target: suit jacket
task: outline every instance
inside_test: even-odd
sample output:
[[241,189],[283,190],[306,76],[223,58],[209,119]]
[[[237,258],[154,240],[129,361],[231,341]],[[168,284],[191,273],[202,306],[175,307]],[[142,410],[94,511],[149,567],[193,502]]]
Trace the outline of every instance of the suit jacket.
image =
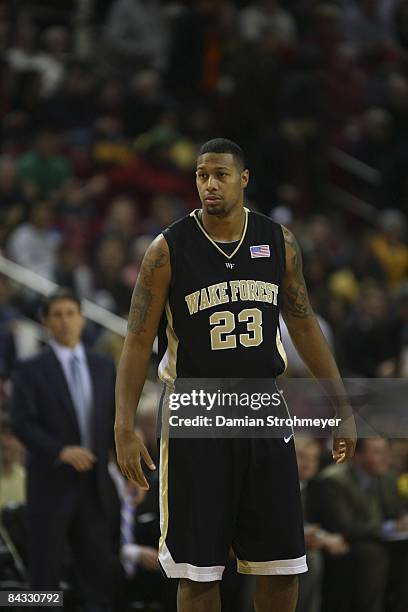
[[[80,445],[80,433],[75,410],[63,370],[55,354],[48,346],[43,352],[17,365],[13,378],[13,389],[11,403],[11,419],[14,432],[28,450],[27,473],[27,502],[29,511],[36,514],[63,512],[87,476],[59,460],[59,454],[63,447],[70,445]],[[113,363],[105,357],[94,352],[85,350],[92,382],[93,400],[92,426],[93,442],[93,451],[96,456],[95,473],[100,500],[106,513],[110,511],[110,503],[113,487],[107,468],[109,450],[114,448],[113,433],[114,411],[115,369]]]
[[396,519],[403,513],[402,502],[397,490],[395,480],[389,475],[379,476],[373,479],[373,486],[369,491],[362,487],[352,463],[341,465],[333,465],[322,470],[308,496],[308,514],[312,522],[320,523],[327,530],[343,534],[349,542],[366,540],[379,539],[382,522],[388,519]]

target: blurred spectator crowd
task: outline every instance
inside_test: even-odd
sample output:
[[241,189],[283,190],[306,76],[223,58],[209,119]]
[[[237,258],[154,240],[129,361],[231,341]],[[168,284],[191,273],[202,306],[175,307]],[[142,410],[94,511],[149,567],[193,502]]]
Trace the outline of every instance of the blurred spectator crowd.
[[[0,252],[7,258],[124,317],[127,313],[134,284],[147,245],[165,227],[197,206],[194,175],[197,147],[216,135],[234,139],[244,148],[251,176],[246,205],[292,228],[303,249],[305,276],[313,306],[344,375],[353,377],[408,378],[408,254],[407,231],[408,187],[408,0],[228,0],[164,1],[154,0],[0,1]],[[405,440],[360,449],[351,475],[334,466],[317,474],[320,455],[324,464],[325,450],[311,442],[299,450],[315,467],[300,480],[313,482],[305,512],[313,584],[303,585],[304,612],[336,612],[335,600],[344,602],[343,610],[406,611],[408,602],[394,567],[407,568],[406,542],[390,542],[392,529],[408,526],[396,523],[408,508],[408,448]],[[0,276],[0,370],[2,402],[8,395],[7,383],[16,358],[32,350],[15,332],[16,321],[39,316],[33,295]],[[342,575],[342,585],[351,583],[349,560],[361,569],[370,557],[379,575],[367,574],[367,585],[376,583],[388,607],[370,608],[369,599],[346,604],[334,587],[334,576]],[[6,427],[2,434],[2,501],[23,502],[23,453]],[[363,491],[382,484],[384,475],[392,490],[385,502],[355,495],[350,505],[355,515],[333,515],[335,495],[350,494],[352,478]],[[84,339],[118,358],[122,339],[91,327]],[[305,371],[295,355],[290,361],[289,375],[304,376]],[[154,564],[147,551],[143,561],[150,570]],[[241,592],[232,578],[230,592]],[[284,345],[291,345],[283,327]],[[143,434],[152,438],[152,424]]]
[[360,376],[408,376],[408,268],[407,221],[408,187],[405,164],[408,153],[408,2],[404,0],[256,1],[199,0],[194,2],[128,0],[55,3],[46,0],[35,2],[0,2],[0,88],[0,246],[6,257],[121,315],[126,315],[139,264],[149,241],[167,225],[198,205],[194,182],[196,147],[217,134],[239,141],[246,153],[252,179],[246,196],[248,205],[293,228],[303,248],[306,278],[313,303],[330,333],[343,373]]

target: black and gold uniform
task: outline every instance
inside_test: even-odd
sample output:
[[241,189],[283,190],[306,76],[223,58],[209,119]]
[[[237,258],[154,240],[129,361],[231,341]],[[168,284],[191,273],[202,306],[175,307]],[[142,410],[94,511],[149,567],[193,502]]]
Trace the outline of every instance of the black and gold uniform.
[[281,226],[262,215],[245,210],[246,220],[241,240],[235,243],[215,243],[202,226],[197,211],[168,228],[163,234],[170,249],[172,274],[169,298],[166,308],[166,322],[165,337],[161,339],[161,348],[167,346],[159,369],[159,376],[164,382],[173,383],[176,378],[206,378],[235,377],[260,378],[275,377],[285,370],[286,358],[280,338],[279,325],[279,288],[285,269],[285,248]]
[[241,239],[233,243],[217,243],[204,230],[198,209],[162,232],[170,250],[171,278],[169,295],[159,332],[159,376],[165,384],[161,407],[162,430],[160,455],[161,531],[159,558],[167,577],[182,577],[200,581],[220,580],[230,547],[234,548],[238,561],[238,572],[254,574],[294,574],[306,571],[299,486],[293,438],[225,439],[168,439],[168,398],[179,379],[274,379],[285,371],[286,357],[280,337],[279,322],[280,288],[285,270],[285,245],[281,226],[268,218],[245,208],[245,221]]

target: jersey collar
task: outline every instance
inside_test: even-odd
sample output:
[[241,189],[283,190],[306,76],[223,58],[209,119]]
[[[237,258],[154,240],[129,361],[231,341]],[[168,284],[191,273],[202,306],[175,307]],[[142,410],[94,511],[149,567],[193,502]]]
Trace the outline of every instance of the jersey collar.
[[247,230],[248,222],[248,216],[249,210],[244,206],[245,215],[245,219],[244,226],[241,237],[236,247],[233,252],[229,255],[223,251],[223,250],[213,239],[207,232],[201,223],[198,218],[198,213],[200,209],[196,209],[190,213],[190,216],[193,217],[198,226],[205,236],[220,253],[226,258],[230,260],[234,257],[240,248],[245,238]]

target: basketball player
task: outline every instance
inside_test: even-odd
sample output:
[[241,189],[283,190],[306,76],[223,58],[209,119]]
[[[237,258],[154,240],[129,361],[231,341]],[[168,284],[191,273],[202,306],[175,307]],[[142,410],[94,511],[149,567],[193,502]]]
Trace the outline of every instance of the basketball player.
[[[206,143],[200,150],[197,163],[196,182],[202,208],[173,224],[154,240],[146,253],[132,298],[127,336],[118,371],[115,433],[119,466],[125,476],[146,488],[148,484],[141,467],[141,457],[151,470],[155,467],[145,447],[133,431],[134,415],[147,373],[153,343],[162,317],[160,346],[165,345],[158,373],[164,384],[161,406],[162,418],[166,418],[166,402],[177,378],[275,378],[285,370],[285,355],[280,339],[278,317],[281,310],[297,350],[314,376],[331,382],[337,415],[351,423],[348,432],[337,433],[333,445],[333,458],[339,464],[354,454],[355,429],[337,367],[310,306],[303,277],[300,250],[292,233],[263,215],[249,211],[244,205],[244,194],[249,178],[241,148],[230,140],[216,139]],[[231,545],[236,555],[239,572],[257,576],[255,607],[257,612],[294,612],[297,598],[297,574],[307,571],[295,450],[293,438],[188,440],[169,438],[163,423],[160,452],[161,533],[159,559],[164,573],[170,578],[179,578],[178,612],[220,612],[219,585]]]

